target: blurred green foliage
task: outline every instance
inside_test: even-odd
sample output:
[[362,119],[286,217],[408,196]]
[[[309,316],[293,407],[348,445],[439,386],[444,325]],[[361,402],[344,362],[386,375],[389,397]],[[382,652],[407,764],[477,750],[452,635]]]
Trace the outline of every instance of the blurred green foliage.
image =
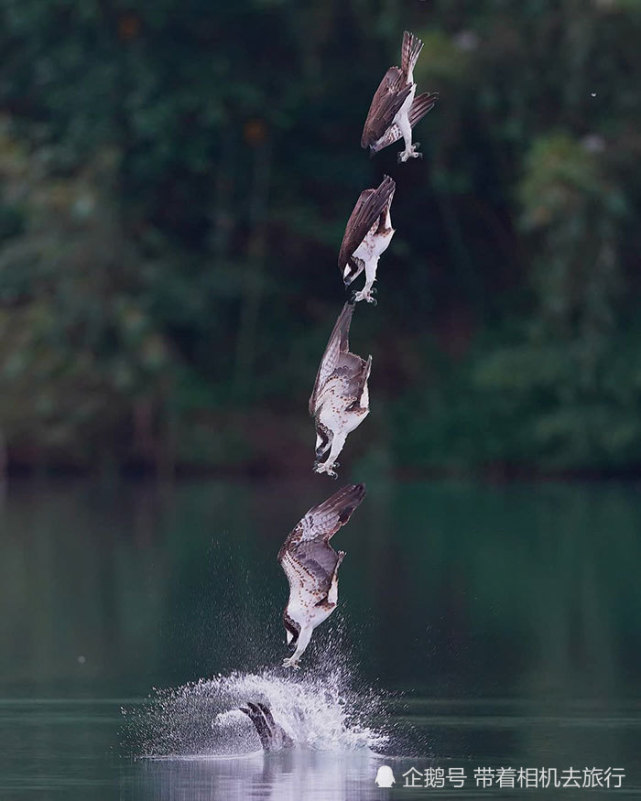
[[[393,213],[397,234],[381,265],[379,307],[359,310],[353,333],[355,350],[374,355],[372,418],[355,451],[374,447],[380,464],[428,469],[636,471],[641,463],[641,328],[637,322],[639,230],[635,222],[639,205],[641,3],[636,0],[470,0],[393,3],[382,0],[298,3],[288,0],[121,2],[117,0],[4,0],[0,5],[0,102],[3,108],[0,129],[0,455],[17,465],[208,467],[288,470],[309,462],[313,436],[304,406],[325,341],[343,298],[335,259],[346,219],[360,191],[388,172],[398,181]],[[403,28],[418,33],[426,43],[415,73],[421,90],[440,91],[441,103],[416,129],[425,160],[397,167],[393,147],[370,162],[358,146],[364,115],[385,67],[398,61]]]

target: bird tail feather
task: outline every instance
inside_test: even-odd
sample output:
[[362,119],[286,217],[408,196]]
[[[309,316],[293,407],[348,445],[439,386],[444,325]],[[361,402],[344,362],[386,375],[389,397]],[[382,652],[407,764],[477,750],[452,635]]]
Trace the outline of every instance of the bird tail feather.
[[409,75],[413,70],[423,46],[423,42],[411,33],[405,30],[403,37],[402,50],[401,68],[405,76]]

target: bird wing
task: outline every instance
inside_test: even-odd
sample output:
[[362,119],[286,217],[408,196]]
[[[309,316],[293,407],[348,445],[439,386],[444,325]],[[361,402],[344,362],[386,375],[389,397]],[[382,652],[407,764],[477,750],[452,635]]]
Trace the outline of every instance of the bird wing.
[[[415,98],[410,108],[408,116],[410,124],[412,128],[433,108],[439,98],[438,93],[423,93]],[[402,132],[397,124],[393,124],[387,130],[383,139],[378,146],[383,149],[399,140],[402,136]]]
[[344,305],[330,336],[327,346],[320,363],[314,386],[309,402],[309,412],[312,417],[316,412],[318,396],[322,391],[323,386],[339,364],[341,354],[348,353],[349,343],[349,331],[355,305],[348,302]]
[[412,128],[434,107],[439,97],[438,93],[424,93],[415,97],[410,108],[409,115],[409,121]]
[[360,401],[370,373],[372,360],[370,356],[367,362],[357,355],[349,352],[341,355],[339,364],[325,384],[319,395],[317,402],[317,409],[322,406],[327,393],[340,397],[342,403],[347,410],[353,410],[356,406],[360,406]]
[[361,146],[365,148],[373,144],[381,138],[392,123],[396,115],[412,90],[412,85],[407,83],[403,71],[397,67],[390,67],[387,71],[375,93],[371,103],[365,123],[361,140]]
[[310,594],[316,597],[326,596],[329,590],[332,576],[338,562],[338,556],[329,543],[321,541],[309,541],[292,547],[281,561],[282,566],[289,582],[291,600],[296,599],[300,605],[308,605],[302,600]]
[[348,522],[353,512],[360,504],[365,496],[365,486],[361,484],[350,484],[340,489],[329,498],[320,504],[310,509],[288,536],[278,555],[279,562],[285,551],[298,544],[314,541],[328,542],[341,527]]
[[365,496],[365,488],[362,483],[343,487],[322,503],[310,509],[288,536],[278,555],[278,559],[287,577],[290,588],[290,593],[299,596],[303,593],[327,594],[339,557],[329,543],[332,537],[350,518]]
[[360,364],[358,372],[354,374],[350,381],[349,394],[354,397],[354,406],[361,406],[361,400],[371,371],[372,359],[371,354],[366,362],[359,357]]
[[394,180],[386,174],[377,189],[367,189],[361,193],[347,223],[339,254],[339,267],[341,274],[347,263],[363,241],[376,221],[391,202],[396,186]]
[[[240,711],[247,715],[253,724],[259,737],[263,749],[267,751],[271,750],[273,746],[273,733],[268,719],[264,710],[264,705],[247,702],[247,705],[239,707]],[[270,718],[274,720],[269,712]]]

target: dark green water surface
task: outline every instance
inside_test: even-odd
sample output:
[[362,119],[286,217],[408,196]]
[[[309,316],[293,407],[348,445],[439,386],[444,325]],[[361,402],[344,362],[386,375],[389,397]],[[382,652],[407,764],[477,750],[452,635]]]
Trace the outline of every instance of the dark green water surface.
[[[280,616],[288,589],[275,555],[285,536],[305,511],[341,485],[316,481],[303,483],[191,483],[172,486],[12,483],[0,501],[0,801],[108,799],[175,801],[270,799],[277,801],[450,797],[473,798],[641,798],[641,502],[636,485],[512,485],[497,487],[458,483],[372,483],[363,505],[333,543],[348,552],[341,569],[340,608],[317,632],[298,674],[278,667],[287,653]],[[249,696],[266,699],[304,733],[301,746],[287,752],[263,755],[249,722],[233,710]],[[395,789],[377,789],[374,779],[383,764],[393,769]],[[153,688],[175,688],[204,679],[199,685],[156,697]],[[464,772],[463,789],[449,780]],[[484,787],[477,769],[487,769]]]

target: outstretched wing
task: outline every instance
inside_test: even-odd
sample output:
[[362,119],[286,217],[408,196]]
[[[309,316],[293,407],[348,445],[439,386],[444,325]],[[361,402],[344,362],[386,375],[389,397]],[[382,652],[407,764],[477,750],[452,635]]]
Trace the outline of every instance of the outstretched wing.
[[311,416],[315,415],[318,396],[327,380],[339,365],[342,354],[347,353],[349,348],[349,331],[354,309],[354,304],[349,302],[344,305],[330,336],[327,346],[322,358],[309,402],[309,412]]
[[273,734],[269,718],[273,720],[270,710],[268,718],[265,712],[265,705],[247,702],[247,705],[239,707],[240,711],[247,715],[252,722],[260,739],[262,747],[265,751],[273,750]]
[[397,67],[390,67],[387,71],[375,93],[365,122],[361,140],[361,147],[366,148],[380,139],[392,123],[396,115],[412,90],[412,85],[407,83],[403,71]]
[[287,577],[291,591],[295,592],[303,589],[307,592],[327,594],[339,557],[329,543],[334,534],[348,521],[365,496],[365,488],[363,484],[344,486],[323,503],[310,509],[287,538],[278,555],[278,559]]
[[278,556],[280,562],[285,551],[301,544],[314,541],[327,543],[343,525],[347,523],[355,509],[359,506],[365,496],[365,486],[359,483],[346,486],[340,489],[324,502],[310,509],[288,536],[280,550]]
[[[433,108],[439,98],[438,93],[423,93],[415,98],[410,108],[408,115],[409,121],[412,128]],[[380,143],[377,149],[383,149],[401,139],[402,133],[399,126],[395,123],[387,130],[386,134]]]
[[367,189],[361,193],[347,223],[339,254],[339,268],[342,274],[346,264],[363,241],[371,228],[391,202],[396,186],[394,180],[386,175],[377,189]]
[[414,98],[408,115],[410,124],[412,128],[434,107],[439,97],[438,93],[422,93]]
[[311,541],[302,543],[286,551],[280,562],[288,581],[290,589],[290,599],[294,598],[302,605],[306,605],[305,600],[310,595],[317,597],[326,596],[329,591],[332,577],[339,559],[338,555],[329,543],[321,541]]

